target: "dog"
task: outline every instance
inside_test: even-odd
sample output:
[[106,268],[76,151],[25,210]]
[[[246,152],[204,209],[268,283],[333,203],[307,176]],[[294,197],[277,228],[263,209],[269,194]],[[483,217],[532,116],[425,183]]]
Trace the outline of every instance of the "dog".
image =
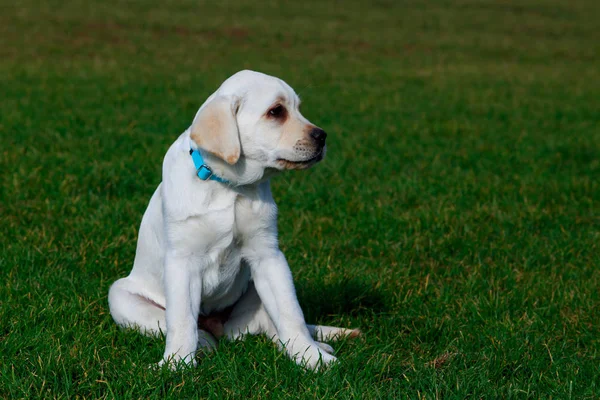
[[118,326],[134,328],[147,335],[166,334],[166,347],[160,365],[195,365],[197,350],[210,351],[216,347],[218,338],[238,339],[250,334],[267,334],[297,363],[314,370],[336,361],[332,347],[322,341],[358,336],[359,330],[325,326],[307,325],[296,295],[291,272],[285,257],[278,245],[277,208],[270,191],[270,179],[281,171],[307,169],[323,159],[326,152],[326,132],[303,117],[299,110],[300,100],[292,88],[283,80],[257,72],[245,70],[232,75],[200,107],[190,127],[172,144],[164,157],[161,182],[151,198],[141,222],[133,268],[129,276],[118,280],[110,287],[108,298],[111,315]]

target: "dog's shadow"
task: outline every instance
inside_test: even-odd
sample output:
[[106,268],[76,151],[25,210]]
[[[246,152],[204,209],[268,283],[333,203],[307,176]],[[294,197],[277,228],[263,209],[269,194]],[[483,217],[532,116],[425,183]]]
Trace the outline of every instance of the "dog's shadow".
[[328,316],[334,315],[339,316],[358,317],[369,314],[385,312],[390,310],[389,297],[384,295],[380,288],[375,287],[373,283],[349,278],[329,283],[318,283],[302,281],[297,283],[297,293],[300,304],[304,312],[305,318],[309,323],[324,319]]

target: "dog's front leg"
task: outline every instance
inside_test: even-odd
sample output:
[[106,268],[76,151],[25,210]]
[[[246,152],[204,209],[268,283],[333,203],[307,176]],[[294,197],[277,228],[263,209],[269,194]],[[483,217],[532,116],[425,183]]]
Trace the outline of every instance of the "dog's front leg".
[[176,254],[168,251],[165,257],[164,279],[166,303],[166,346],[163,359],[159,364],[170,363],[174,366],[179,362],[183,362],[187,364],[195,364],[194,356],[198,345],[198,328],[197,324],[201,297],[201,283],[200,270],[191,261],[189,257]]
[[319,347],[310,334],[297,298],[290,269],[284,255],[281,251],[276,251],[251,262],[252,274],[256,289],[266,310],[274,324],[282,344],[289,355],[298,363],[313,369],[318,368],[320,361],[324,365],[334,362],[336,358]]

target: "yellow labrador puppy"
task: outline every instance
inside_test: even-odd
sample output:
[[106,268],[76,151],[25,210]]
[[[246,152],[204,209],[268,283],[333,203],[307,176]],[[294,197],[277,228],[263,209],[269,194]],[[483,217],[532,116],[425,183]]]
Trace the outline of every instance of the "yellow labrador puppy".
[[292,88],[280,79],[252,71],[241,71],[229,78],[200,108],[191,125],[170,147],[163,161],[163,179],[153,195],[142,219],[133,268],[130,275],[117,281],[111,286],[108,299],[112,316],[119,326],[135,328],[146,334],[157,335],[161,331],[166,333],[166,348],[160,364],[173,362],[195,363],[195,354],[199,347],[210,349],[217,345],[215,337],[239,338],[246,334],[268,334],[299,364],[312,368],[335,362],[330,345],[316,341],[358,335],[358,330],[307,325],[297,299],[290,268],[278,245],[277,208],[271,195],[269,179],[283,169],[306,169],[323,159],[326,149],[326,133],[302,116],[299,110],[300,100]]

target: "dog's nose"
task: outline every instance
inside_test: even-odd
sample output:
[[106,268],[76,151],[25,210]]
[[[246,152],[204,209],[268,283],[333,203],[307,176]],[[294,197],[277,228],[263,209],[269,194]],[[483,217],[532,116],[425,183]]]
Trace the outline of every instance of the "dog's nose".
[[327,135],[325,131],[320,128],[314,128],[310,131],[310,136],[322,146],[325,142]]

